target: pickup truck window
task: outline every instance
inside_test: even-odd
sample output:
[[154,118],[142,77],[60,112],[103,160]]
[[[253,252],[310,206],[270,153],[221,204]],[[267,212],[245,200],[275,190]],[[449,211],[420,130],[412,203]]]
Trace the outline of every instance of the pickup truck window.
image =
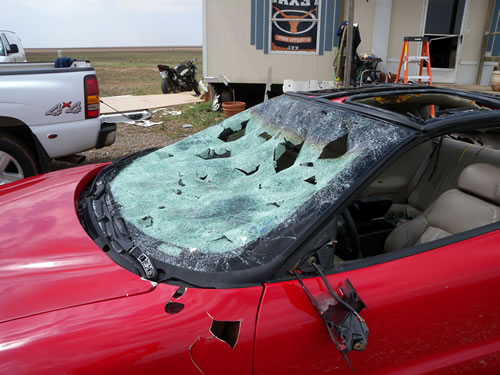
[[7,45],[14,44],[19,44],[19,40],[15,35],[8,33],[4,33],[6,34],[3,34],[6,40],[7,44]]
[[6,48],[4,48],[3,34],[0,34],[0,56],[5,56],[6,54]]

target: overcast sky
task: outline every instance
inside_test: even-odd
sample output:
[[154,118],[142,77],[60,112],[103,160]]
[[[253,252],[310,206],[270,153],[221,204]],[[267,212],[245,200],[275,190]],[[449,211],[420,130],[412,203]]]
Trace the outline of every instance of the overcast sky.
[[1,0],[0,29],[15,31],[21,39],[25,48],[49,48],[127,46],[151,46],[202,45],[202,0],[26,0]]

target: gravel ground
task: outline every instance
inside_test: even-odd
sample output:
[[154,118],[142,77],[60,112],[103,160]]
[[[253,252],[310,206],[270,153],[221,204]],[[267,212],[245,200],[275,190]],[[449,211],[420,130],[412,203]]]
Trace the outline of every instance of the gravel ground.
[[[127,124],[117,124],[117,131],[116,140],[113,145],[99,149],[90,150],[79,154],[86,157],[82,164],[88,164],[110,162],[130,154],[147,148],[156,147],[161,147],[175,142],[176,140],[169,136],[167,131],[159,131],[161,125],[157,125],[152,127],[143,127]],[[70,168],[77,165],[67,162],[54,160],[51,164],[52,169],[55,170]]]
[[[162,147],[176,142],[205,128],[206,126],[214,124],[223,119],[223,115],[215,113],[206,112],[204,120],[194,122],[194,118],[183,119],[182,116],[176,116],[166,115],[163,111],[159,111],[153,114],[151,122],[161,122],[159,124],[147,127],[129,124],[117,124],[117,131],[115,143],[113,145],[96,150],[96,149],[80,153],[86,157],[82,164],[88,164],[110,162],[135,152],[145,149],[155,147]],[[54,160],[51,164],[52,170],[58,170],[77,166],[72,163]],[[194,126],[189,128],[182,128],[186,122],[193,122]],[[167,110],[178,109],[184,110],[190,106],[184,106],[177,108],[172,107]]]

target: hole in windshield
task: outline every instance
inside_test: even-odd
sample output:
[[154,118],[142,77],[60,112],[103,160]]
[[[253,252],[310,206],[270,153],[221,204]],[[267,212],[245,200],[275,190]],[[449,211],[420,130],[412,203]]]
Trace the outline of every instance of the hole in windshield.
[[327,144],[320,155],[318,159],[334,159],[342,156],[347,153],[348,149],[347,144],[348,146],[348,136],[346,135],[339,138]]
[[275,150],[274,154],[274,158],[276,166],[275,165],[276,174],[286,169],[291,167],[295,162],[299,154],[303,144],[303,142],[298,145],[296,145],[288,141],[284,141],[286,142],[278,144]]
[[267,141],[272,138],[272,136],[266,132],[262,132],[264,133],[259,134],[259,137],[263,138],[266,142]]
[[241,122],[241,126],[239,130],[234,130],[231,128],[227,128],[222,131],[218,138],[225,142],[232,142],[237,140],[245,135],[245,130],[249,120],[248,120]]
[[315,185],[316,183],[316,177],[314,176],[312,176],[304,180],[305,182]]
[[208,160],[220,158],[227,158],[231,156],[231,151],[227,150],[220,152],[220,153],[216,151],[209,148],[196,156],[200,157],[201,159]]

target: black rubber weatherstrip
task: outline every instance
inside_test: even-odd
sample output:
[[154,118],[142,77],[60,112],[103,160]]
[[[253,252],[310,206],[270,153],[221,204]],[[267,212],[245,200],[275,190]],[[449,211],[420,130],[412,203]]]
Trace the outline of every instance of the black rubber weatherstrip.
[[391,111],[385,110],[371,106],[361,106],[353,104],[333,102],[329,99],[321,97],[308,97],[298,93],[287,93],[283,94],[304,100],[308,100],[312,102],[323,106],[326,108],[330,108],[335,107],[340,109],[352,111],[353,112],[362,114],[367,117],[388,122],[392,124],[409,128],[415,130],[422,131],[421,126],[417,126],[415,122],[410,120],[408,117]]

